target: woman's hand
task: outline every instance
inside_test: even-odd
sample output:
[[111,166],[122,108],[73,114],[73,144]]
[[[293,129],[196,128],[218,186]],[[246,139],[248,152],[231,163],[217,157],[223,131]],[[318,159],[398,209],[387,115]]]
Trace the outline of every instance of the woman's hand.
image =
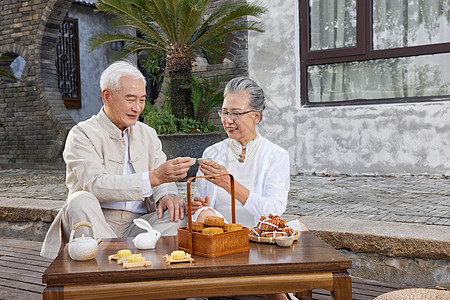
[[196,212],[195,211],[203,207],[209,207],[210,205],[210,201],[209,196],[204,197],[206,198],[196,197],[195,197],[191,204],[191,210],[192,214]]
[[[228,174],[228,173],[227,169],[223,166],[213,161],[208,160],[204,160],[200,165],[200,171],[202,171],[204,175],[213,175]],[[225,189],[226,191],[230,192],[230,180],[229,176],[219,176],[221,177],[205,178],[212,183]]]
[[161,199],[158,204],[157,211],[158,219],[161,219],[165,210],[169,210],[169,217],[170,221],[178,222],[180,219],[184,219],[186,207],[186,203],[183,198],[168,194],[161,198]]

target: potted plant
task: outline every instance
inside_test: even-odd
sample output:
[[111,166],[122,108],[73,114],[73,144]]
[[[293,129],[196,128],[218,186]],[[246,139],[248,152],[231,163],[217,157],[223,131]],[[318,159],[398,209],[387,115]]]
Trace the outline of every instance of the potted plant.
[[194,56],[203,55],[209,56],[222,54],[223,50],[222,44],[227,34],[239,31],[249,30],[263,32],[262,23],[257,21],[247,21],[247,17],[258,17],[266,12],[266,8],[257,4],[244,1],[223,0],[218,7],[208,12],[209,0],[100,0],[95,3],[99,11],[115,16],[113,26],[128,26],[136,29],[137,35],[117,33],[101,33],[91,38],[88,42],[91,51],[104,44],[120,41],[125,42],[121,54],[122,58],[132,54],[145,52],[148,60],[152,60],[156,56],[161,55],[165,57],[165,66],[170,78],[170,88],[171,110],[177,118],[194,118],[194,108],[191,101],[191,91],[189,87],[192,81],[192,64]]
[[[221,106],[223,99],[223,84],[229,80],[227,76],[221,77],[215,77],[210,81],[204,78],[200,79],[193,75],[193,81],[189,87],[191,90],[191,100],[194,111],[194,118],[178,118],[170,111],[170,98],[166,95],[165,103],[162,109],[158,109],[153,105],[147,102],[143,115],[144,122],[156,130],[162,143],[163,150],[169,159],[180,156],[201,157],[205,148],[221,140],[226,136],[223,131],[217,131],[217,128],[209,122],[209,117],[212,111]],[[195,176],[198,166],[194,166],[188,173],[188,177]]]

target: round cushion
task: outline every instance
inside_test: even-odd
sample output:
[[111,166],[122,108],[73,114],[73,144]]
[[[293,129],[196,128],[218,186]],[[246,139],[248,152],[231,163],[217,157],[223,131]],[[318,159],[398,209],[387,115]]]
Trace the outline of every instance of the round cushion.
[[450,291],[432,289],[418,288],[413,288],[407,289],[398,290],[386,293],[379,296],[373,300],[446,300],[450,299]]

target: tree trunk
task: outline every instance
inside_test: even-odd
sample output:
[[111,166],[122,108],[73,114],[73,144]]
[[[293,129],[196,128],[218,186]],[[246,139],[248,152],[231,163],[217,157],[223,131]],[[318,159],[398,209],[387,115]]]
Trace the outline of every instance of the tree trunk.
[[189,52],[184,49],[180,49],[179,47],[176,47],[168,52],[166,59],[166,67],[169,73],[170,79],[170,100],[172,113],[178,118],[188,117],[189,118],[194,118],[194,109],[190,98],[191,96],[189,85],[192,81],[192,57]]

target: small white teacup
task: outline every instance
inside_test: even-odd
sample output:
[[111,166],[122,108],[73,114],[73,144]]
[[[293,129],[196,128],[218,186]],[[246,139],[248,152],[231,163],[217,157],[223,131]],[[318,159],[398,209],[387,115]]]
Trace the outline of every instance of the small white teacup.
[[212,159],[210,158],[197,158],[197,162],[200,164],[204,161],[212,161]]
[[294,237],[292,236],[283,236],[281,237],[277,237],[275,240],[277,244],[278,245],[282,247],[288,247],[292,245],[294,240]]

